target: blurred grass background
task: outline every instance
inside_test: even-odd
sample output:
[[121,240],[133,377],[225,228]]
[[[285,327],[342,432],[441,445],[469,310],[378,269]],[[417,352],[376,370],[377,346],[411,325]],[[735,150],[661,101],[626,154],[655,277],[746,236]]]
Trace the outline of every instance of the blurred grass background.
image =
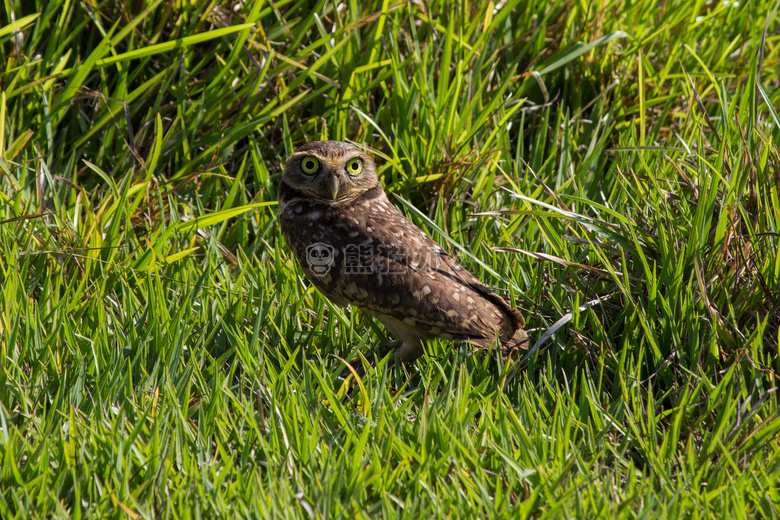
[[[777,6],[767,1],[514,0],[495,2],[266,1],[246,2],[4,0],[0,26],[0,518],[354,518],[385,517],[772,518],[780,516],[780,415],[777,394],[780,293],[780,182]],[[338,376],[344,358],[366,355],[389,339],[381,325],[354,310],[335,308],[309,285],[281,239],[275,210],[276,188],[285,158],[299,145],[315,139],[352,140],[377,157],[380,177],[398,208],[458,256],[477,276],[524,311],[533,343],[562,318],[571,320],[553,334],[526,366],[469,352],[457,344],[434,342],[418,362],[398,374],[381,363],[351,392]]]

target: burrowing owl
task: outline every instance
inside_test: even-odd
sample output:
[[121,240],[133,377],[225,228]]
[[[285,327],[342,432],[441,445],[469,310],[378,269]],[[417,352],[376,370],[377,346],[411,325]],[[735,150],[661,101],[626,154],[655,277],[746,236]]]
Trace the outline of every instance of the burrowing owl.
[[389,201],[377,177],[374,161],[353,145],[336,141],[320,141],[304,144],[287,161],[279,191],[282,233],[309,280],[329,299],[337,305],[355,305],[383,323],[401,342],[394,355],[397,361],[412,361],[421,354],[423,341],[436,337],[466,342],[487,349],[498,339],[504,351],[527,346],[523,316],[484,286],[425,233],[402,215]]

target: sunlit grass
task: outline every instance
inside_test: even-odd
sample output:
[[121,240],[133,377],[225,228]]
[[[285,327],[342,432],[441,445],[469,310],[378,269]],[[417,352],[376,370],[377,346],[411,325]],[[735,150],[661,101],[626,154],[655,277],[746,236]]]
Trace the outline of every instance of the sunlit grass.
[[[4,4],[0,19],[0,367],[0,518],[378,517],[780,517],[780,420],[777,392],[780,309],[780,193],[778,40],[775,4],[765,3],[513,1],[493,3],[249,2],[242,4],[39,1]],[[308,283],[281,239],[276,216],[276,188],[286,155],[308,139],[352,140],[377,157],[381,178],[396,206],[525,314],[533,343],[562,318],[570,319],[524,365],[434,341],[419,362],[394,372],[381,361],[352,387],[340,377],[344,359],[366,356],[391,339],[379,324],[354,310],[334,307]]]

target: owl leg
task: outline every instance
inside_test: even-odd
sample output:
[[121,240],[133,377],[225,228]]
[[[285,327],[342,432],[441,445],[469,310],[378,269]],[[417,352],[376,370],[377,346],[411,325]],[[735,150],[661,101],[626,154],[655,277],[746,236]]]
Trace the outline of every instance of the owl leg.
[[423,354],[423,341],[419,338],[412,339],[411,341],[407,338],[406,340],[402,341],[400,345],[393,353],[391,362],[392,364],[412,362],[418,358]]
[[[366,356],[369,363],[372,368],[375,368],[378,361],[384,358],[387,354],[397,352],[402,346],[402,341],[393,341],[381,346],[375,351],[373,356]],[[365,374],[365,370],[362,362],[359,358],[355,358],[349,362],[350,367],[362,378]],[[345,379],[353,373],[349,368],[345,368],[340,374],[339,377]],[[391,358],[388,366],[394,366],[394,358]]]
[[400,344],[393,353],[391,364],[404,363],[413,361],[420,357],[423,353],[423,342],[427,339],[435,337],[430,333],[387,314],[383,314],[375,311],[367,310],[368,313],[379,320],[390,332],[400,340]]

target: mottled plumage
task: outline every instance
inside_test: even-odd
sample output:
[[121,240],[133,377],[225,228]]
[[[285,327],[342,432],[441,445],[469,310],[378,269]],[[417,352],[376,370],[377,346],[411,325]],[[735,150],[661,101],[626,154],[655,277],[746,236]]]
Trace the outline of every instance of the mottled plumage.
[[403,343],[396,351],[396,359],[403,361],[413,360],[421,354],[423,341],[436,337],[467,342],[482,348],[490,348],[497,336],[504,351],[526,346],[527,340],[522,315],[485,287],[425,233],[402,215],[389,201],[377,177],[373,160],[351,144],[333,141],[310,142],[297,150],[287,161],[279,191],[282,234],[310,281],[329,299],[338,305],[355,305],[383,323]]

